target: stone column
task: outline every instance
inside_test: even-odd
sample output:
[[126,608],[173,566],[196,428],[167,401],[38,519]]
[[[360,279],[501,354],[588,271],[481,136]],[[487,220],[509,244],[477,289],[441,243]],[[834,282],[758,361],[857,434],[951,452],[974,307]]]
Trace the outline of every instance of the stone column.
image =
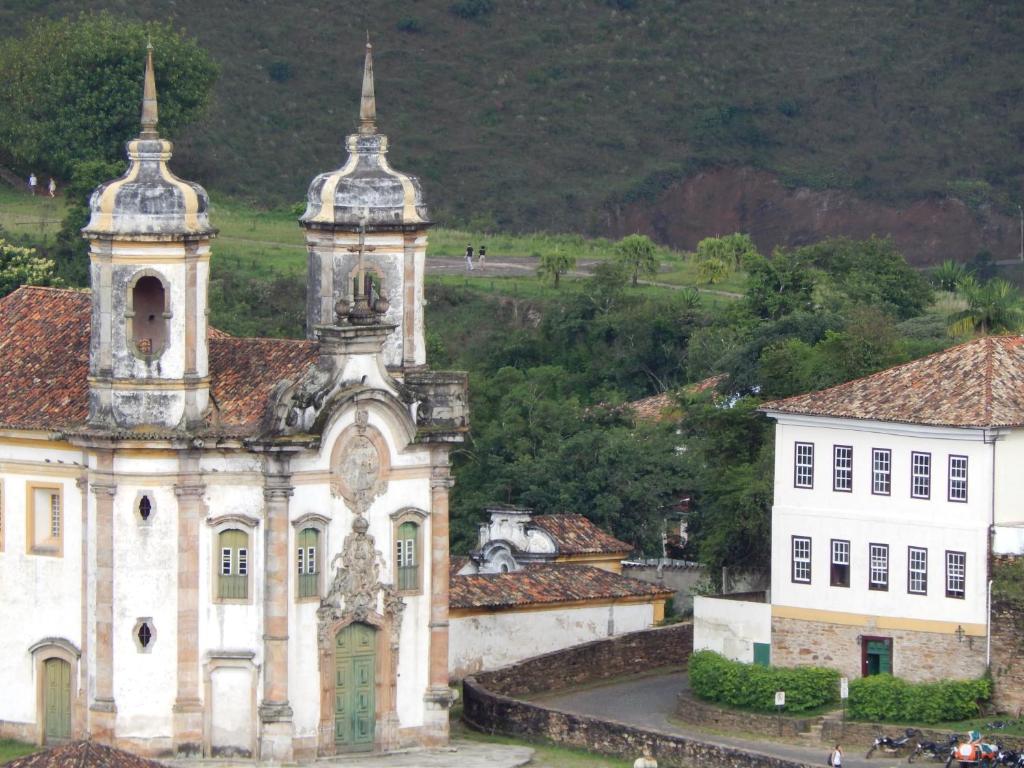
[[175,753],[182,756],[195,756],[203,754],[203,714],[199,654],[199,582],[200,522],[204,512],[203,497],[205,490],[199,468],[200,452],[190,450],[179,453],[179,476],[174,489],[177,500],[178,523],[177,582],[177,692],[173,710],[173,736]]
[[261,726],[260,759],[281,762],[293,762],[293,745],[292,710],[289,703],[288,683],[289,580],[291,570],[289,562],[289,499],[294,490],[291,481],[288,455],[268,454],[265,458],[264,494],[266,515],[264,561],[264,659],[263,700],[259,708]]
[[431,528],[430,545],[431,559],[430,610],[429,685],[426,693],[425,736],[429,745],[446,744],[449,736],[448,713],[452,698],[449,686],[448,669],[449,533],[449,492],[454,483],[450,471],[446,449],[436,449],[431,476]]
[[91,738],[99,742],[112,743],[115,735],[116,707],[113,684],[113,608],[114,536],[113,509],[116,490],[113,474],[113,450],[97,450],[96,465],[92,477],[92,491],[95,497],[96,515],[95,535],[96,561],[95,589],[96,603],[94,618],[95,650],[95,681],[89,719],[89,731]]

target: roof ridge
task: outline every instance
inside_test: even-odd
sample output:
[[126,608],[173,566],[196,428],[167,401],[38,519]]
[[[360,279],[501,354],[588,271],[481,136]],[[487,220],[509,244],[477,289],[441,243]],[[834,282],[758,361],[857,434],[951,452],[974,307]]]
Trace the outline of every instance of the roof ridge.
[[298,339],[279,337],[264,337],[236,336],[229,333],[218,328],[218,331],[228,335],[221,337],[216,337],[210,340],[223,341],[251,341],[274,342],[289,342],[305,344],[316,344],[316,340],[304,339]]

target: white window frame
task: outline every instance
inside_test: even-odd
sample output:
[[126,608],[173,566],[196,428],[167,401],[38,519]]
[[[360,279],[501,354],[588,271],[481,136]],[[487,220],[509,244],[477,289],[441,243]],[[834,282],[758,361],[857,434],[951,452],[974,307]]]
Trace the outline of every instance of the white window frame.
[[946,597],[954,599],[965,599],[966,593],[966,553],[962,551],[953,551],[947,550],[945,554],[946,566]]
[[889,591],[889,548],[887,544],[869,543],[869,589],[875,591]]
[[948,460],[948,490],[947,501],[965,504],[968,500],[968,457],[964,455],[949,455]]
[[[851,544],[849,540],[832,539],[830,542],[830,586],[841,587],[850,587],[850,564]],[[836,584],[832,574],[832,566],[846,566],[846,584]]]
[[840,492],[852,492],[853,486],[853,447],[849,445],[833,445],[833,491]]
[[[907,590],[909,594],[922,595],[927,595],[928,565],[928,552],[927,548],[908,546],[908,583]],[[915,555],[918,559],[915,564]]]
[[814,478],[814,443],[796,442],[794,450],[794,487],[799,488],[812,489]]
[[791,555],[792,559],[791,572],[791,579],[793,583],[811,584],[812,549],[811,538],[803,536],[791,536]]
[[932,462],[930,452],[911,452],[911,497],[917,499],[930,499]]
[[892,453],[890,449],[872,448],[872,495],[891,495],[892,465]]

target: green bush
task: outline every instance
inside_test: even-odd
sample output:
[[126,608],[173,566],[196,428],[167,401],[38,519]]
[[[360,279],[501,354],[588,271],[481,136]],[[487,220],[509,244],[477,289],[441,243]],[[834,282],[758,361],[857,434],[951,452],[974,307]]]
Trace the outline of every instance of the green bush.
[[494,10],[494,5],[492,0],[458,0],[450,6],[450,11],[455,15],[468,20],[475,20],[489,15]]
[[776,691],[786,691],[786,711],[796,713],[808,711],[838,700],[839,684],[839,671],[816,667],[801,667],[793,668],[767,667],[732,661],[714,652],[705,650],[694,653],[689,660],[689,677],[691,688],[699,698],[734,707],[763,712],[775,712],[774,697]]
[[884,673],[851,681],[849,688],[848,713],[852,719],[885,722],[933,723],[959,721],[978,715],[980,701],[986,701],[991,696],[991,681],[987,678],[963,681],[946,680],[930,683],[911,683]]

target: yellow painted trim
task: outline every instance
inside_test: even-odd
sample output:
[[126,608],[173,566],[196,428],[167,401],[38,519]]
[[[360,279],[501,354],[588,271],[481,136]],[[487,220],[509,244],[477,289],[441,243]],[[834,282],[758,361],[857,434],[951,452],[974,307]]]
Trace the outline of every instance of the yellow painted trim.
[[648,596],[639,596],[611,600],[607,599],[564,601],[552,603],[518,605],[514,606],[504,606],[464,608],[451,608],[448,615],[452,618],[479,616],[500,613],[535,612],[562,610],[569,608],[580,607],[600,608],[623,605],[654,604],[660,600],[663,610],[664,604],[664,599],[653,599]]
[[66,463],[20,460],[0,460],[0,473],[15,475],[37,475],[51,477],[78,477],[85,470],[84,466]]
[[0,434],[0,445],[9,446],[13,446],[44,447],[48,449],[59,450],[67,450],[73,452],[80,453],[80,449],[63,440],[55,440],[48,436],[55,433],[49,432],[40,432],[38,438],[28,437],[15,437],[4,434]]
[[167,182],[181,191],[185,208],[184,217],[184,226],[190,231],[196,231],[199,227],[197,218],[198,206],[198,197],[193,188],[168,170],[166,159],[159,162],[159,170],[162,178]]
[[[148,449],[142,448],[132,448],[130,449],[119,449],[114,452],[114,459],[134,458],[151,459],[175,459],[179,458],[179,452],[171,449],[159,448]],[[119,470],[118,475],[122,474]]]
[[665,608],[666,600],[658,600],[654,602],[654,613],[653,618],[655,625],[663,621],[665,617]]
[[963,632],[969,636],[982,637],[986,636],[986,625],[981,624],[879,616],[778,605],[772,604],[772,617],[862,627],[866,629],[916,631],[943,634],[955,634],[958,627],[962,627]]
[[[184,263],[189,257],[184,254],[161,254],[143,255],[140,253],[132,255],[113,255],[106,257],[109,262],[113,264],[128,265],[142,265],[163,264],[163,265]],[[201,263],[209,263],[210,259],[210,253],[196,256],[195,261]]]
[[[108,385],[112,390],[119,391],[152,390],[190,390],[208,388],[210,384],[210,377],[205,377],[194,382],[186,383],[184,379],[156,380],[126,379],[103,380],[103,384]],[[99,379],[88,377],[90,385],[100,383]]]
[[321,190],[321,209],[312,220],[318,222],[333,222],[333,204],[337,186],[342,178],[351,174],[358,161],[358,155],[351,153],[344,166],[329,177],[325,182]]
[[[141,163],[137,160],[133,160],[131,167],[125,176],[111,183],[104,191],[98,203],[99,215],[95,229],[102,232],[111,229],[113,225],[112,217],[117,195],[123,186],[136,180],[140,170]],[[137,153],[138,141],[131,141],[128,146],[129,156]]]
[[628,551],[611,555],[604,553],[596,553],[561,555],[555,558],[555,562],[574,563],[591,565],[614,573],[621,574],[622,570],[621,560],[628,555]]
[[380,163],[383,170],[399,180],[403,188],[403,222],[409,223],[422,221],[415,210],[415,189],[411,181],[407,176],[392,169],[383,154],[380,158]]

